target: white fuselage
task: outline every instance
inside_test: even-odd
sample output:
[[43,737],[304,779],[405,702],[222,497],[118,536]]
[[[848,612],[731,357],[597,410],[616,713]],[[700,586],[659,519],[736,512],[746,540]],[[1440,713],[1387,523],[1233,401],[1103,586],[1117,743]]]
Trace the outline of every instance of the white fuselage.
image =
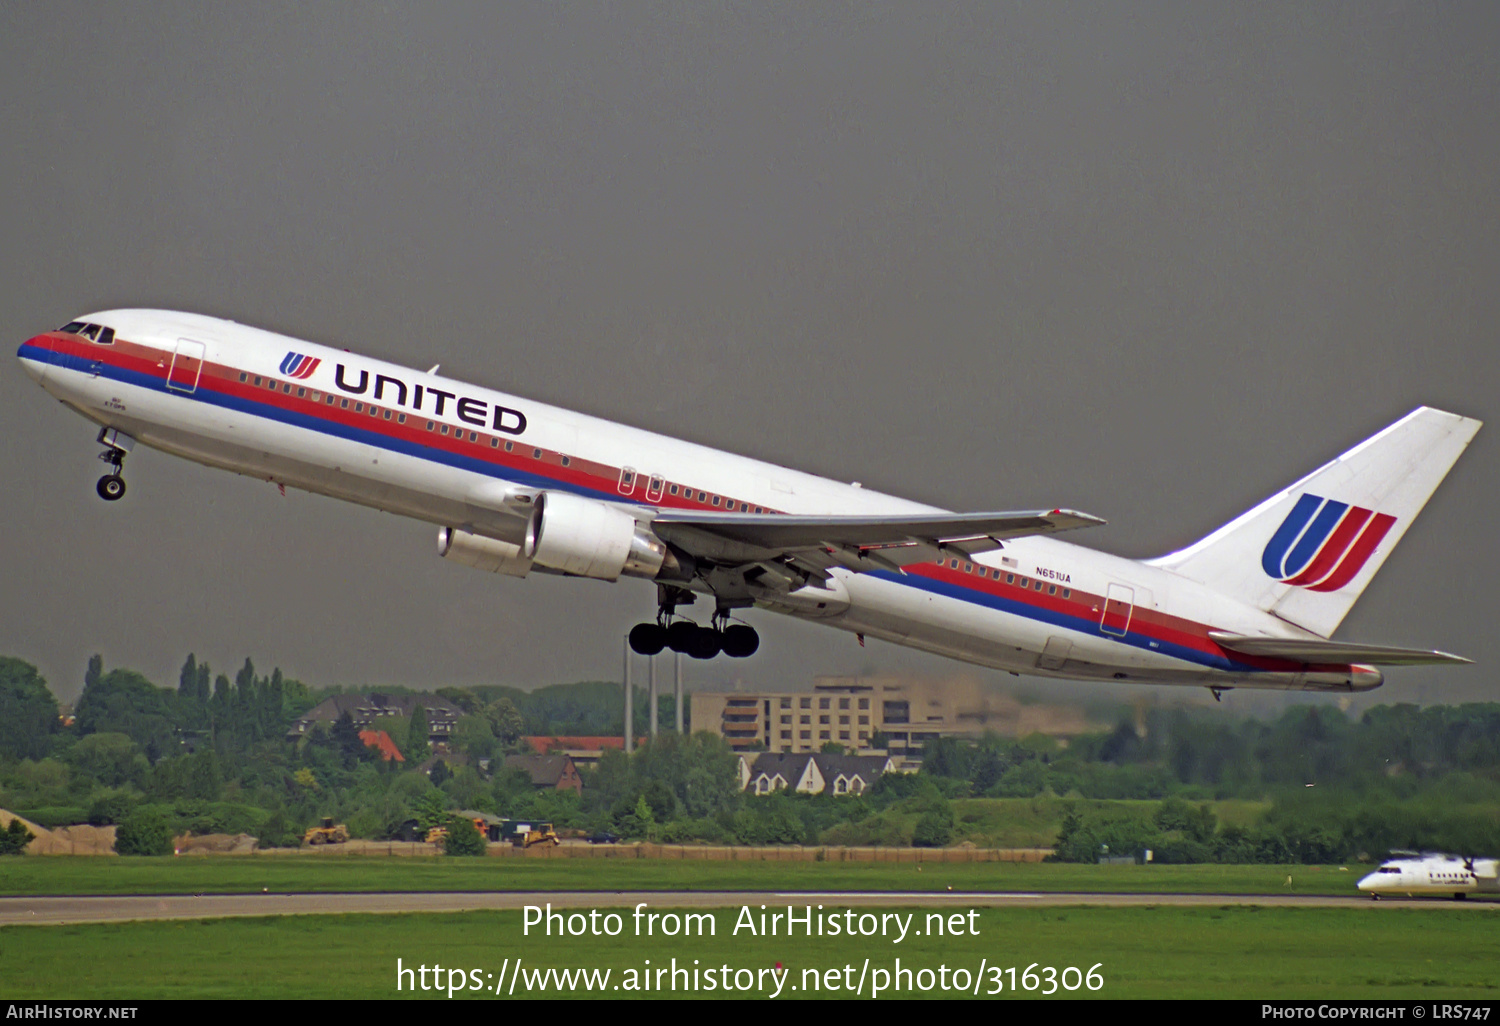
[[[525,523],[508,511],[505,499],[515,489],[567,492],[613,504],[646,524],[662,510],[695,509],[821,515],[902,515],[934,512],[932,507],[220,319],[164,311],[120,309],[85,318],[113,329],[110,345],[60,331],[29,339],[18,355],[45,389],[84,416],[148,446],[202,463],[511,543]],[[832,600],[819,607],[769,601],[761,605],[902,645],[1012,672],[1076,679],[1348,691],[1378,686],[1382,675],[1367,666],[1323,666],[1315,669],[1228,653],[1207,636],[1210,630],[1289,637],[1309,636],[1284,621],[1170,571],[1044,537],[1022,537],[982,556],[871,573],[833,569]]]
[[1466,859],[1450,855],[1434,854],[1421,857],[1389,860],[1358,882],[1359,890],[1374,895],[1431,895],[1459,897],[1471,894],[1500,894],[1500,881],[1497,877],[1497,859]]

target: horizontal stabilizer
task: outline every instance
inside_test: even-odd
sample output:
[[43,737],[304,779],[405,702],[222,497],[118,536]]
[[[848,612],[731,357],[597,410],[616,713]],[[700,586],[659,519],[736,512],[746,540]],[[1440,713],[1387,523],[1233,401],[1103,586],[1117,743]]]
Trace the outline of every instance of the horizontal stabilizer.
[[1466,664],[1473,660],[1440,651],[1300,638],[1296,639],[1241,635],[1214,631],[1208,636],[1225,649],[1248,655],[1287,659],[1310,664],[1364,664],[1381,666],[1447,663]]

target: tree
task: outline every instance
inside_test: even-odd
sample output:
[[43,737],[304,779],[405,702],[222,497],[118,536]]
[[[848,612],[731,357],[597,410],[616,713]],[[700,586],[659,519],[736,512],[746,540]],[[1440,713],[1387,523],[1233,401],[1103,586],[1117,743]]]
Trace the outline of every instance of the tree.
[[18,759],[42,759],[51,748],[52,736],[59,728],[58,707],[44,680],[34,666],[14,658],[0,657],[0,755]]
[[95,733],[114,732],[126,734],[139,745],[153,762],[177,747],[171,704],[172,691],[157,687],[138,672],[122,669],[116,669],[92,678],[77,703],[76,718],[78,732],[84,736]]
[[363,742],[350,712],[344,711],[334,725],[330,735],[345,769],[351,769],[361,760],[373,754]]
[[450,856],[469,856],[484,855],[487,847],[485,838],[481,835],[473,822],[461,816],[454,815],[449,817],[445,824],[447,832],[440,842],[443,853]]
[[620,823],[621,830],[628,836],[649,839],[655,828],[655,820],[651,809],[643,795],[638,798],[633,812],[621,818]]
[[136,743],[126,734],[114,732],[91,734],[81,739],[67,752],[65,759],[77,770],[106,787],[118,787],[128,783],[138,783],[149,767],[141,757]]
[[5,830],[0,832],[0,856],[12,854],[23,854],[27,844],[36,837],[19,818],[13,817]]
[[502,697],[490,703],[484,709],[484,715],[489,722],[492,734],[506,748],[512,750],[517,746],[524,735],[525,726],[523,718],[515,703],[509,698]]
[[117,828],[115,850],[119,855],[167,856],[174,852],[172,830],[165,816],[159,811],[142,808],[131,813]]
[[425,709],[419,701],[414,703],[406,743],[401,745],[402,753],[409,764],[420,763],[431,754],[430,741],[430,730]]
[[443,824],[448,815],[445,795],[435,788],[420,795],[413,801],[412,806],[419,829],[424,836],[430,830]]

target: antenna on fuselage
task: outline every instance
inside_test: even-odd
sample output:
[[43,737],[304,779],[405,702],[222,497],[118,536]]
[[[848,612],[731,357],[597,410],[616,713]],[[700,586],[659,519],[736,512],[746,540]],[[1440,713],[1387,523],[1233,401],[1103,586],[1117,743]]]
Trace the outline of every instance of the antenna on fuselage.
[[440,363],[436,363],[426,372],[430,375],[436,375],[441,365]]

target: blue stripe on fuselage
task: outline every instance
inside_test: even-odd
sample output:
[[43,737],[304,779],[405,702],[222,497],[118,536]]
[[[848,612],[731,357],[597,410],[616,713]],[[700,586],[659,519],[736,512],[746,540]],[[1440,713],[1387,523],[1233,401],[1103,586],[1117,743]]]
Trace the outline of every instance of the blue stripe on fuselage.
[[[265,418],[479,474],[534,487],[548,487],[606,501],[619,501],[619,496],[475,458],[357,428],[262,402],[218,392],[203,383],[191,394],[166,390],[165,379],[104,363],[100,376],[130,385]],[[1091,619],[1055,611],[920,574],[902,574],[881,570],[867,572],[869,576],[1085,634],[1096,635],[1098,623]],[[1250,673],[1267,671],[1200,650],[1153,638],[1133,630],[1122,637],[1110,635],[1111,640],[1217,670]],[[18,356],[64,367],[64,354],[23,344]]]

